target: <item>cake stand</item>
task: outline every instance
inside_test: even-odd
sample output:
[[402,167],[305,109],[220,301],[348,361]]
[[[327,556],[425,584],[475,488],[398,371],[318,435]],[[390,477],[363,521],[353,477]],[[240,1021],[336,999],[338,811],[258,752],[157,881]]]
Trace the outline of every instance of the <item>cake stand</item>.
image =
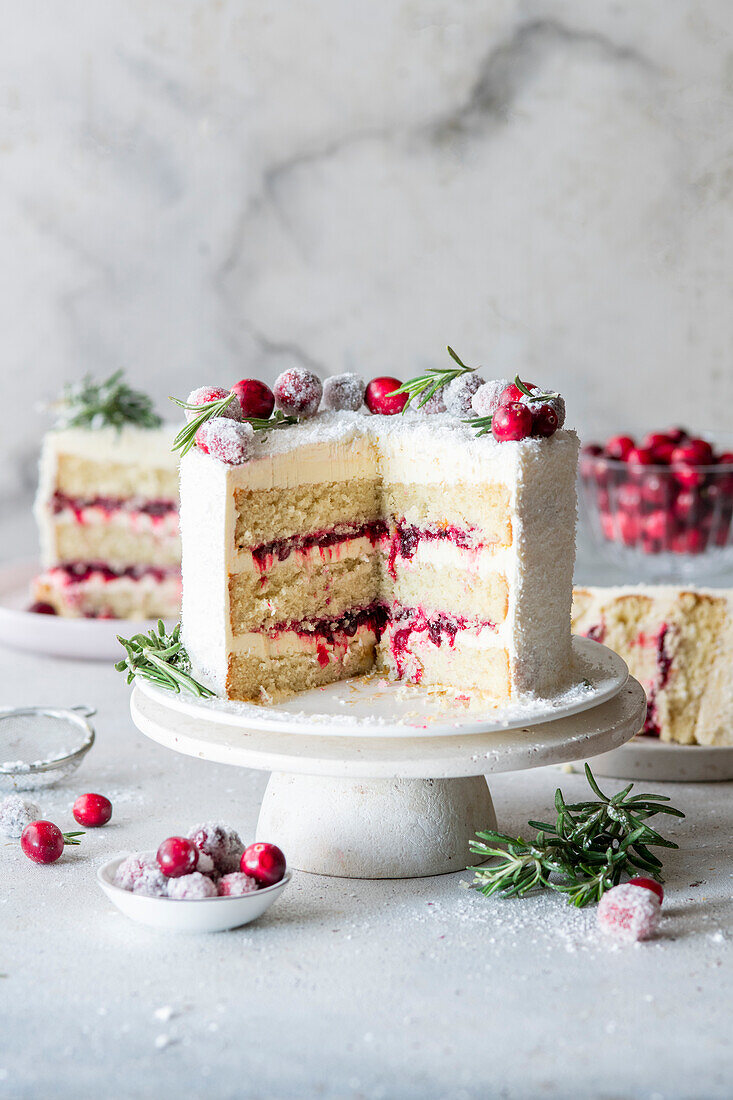
[[317,717],[300,733],[274,728],[256,728],[195,704],[185,712],[163,693],[142,682],[136,685],[131,698],[131,717],[142,733],[166,747],[201,759],[272,772],[259,813],[256,838],[276,843],[285,851],[290,867],[313,873],[354,878],[396,878],[428,876],[465,869],[470,860],[469,844],[478,830],[496,827],[487,775],[579,760],[615,749],[635,735],[643,723],[647,700],[639,683],[629,677],[612,698],[585,711],[533,725],[519,723],[486,732],[462,733],[459,719],[449,735],[428,736],[423,729],[406,727],[400,736],[364,736],[345,725],[343,735],[320,734]]

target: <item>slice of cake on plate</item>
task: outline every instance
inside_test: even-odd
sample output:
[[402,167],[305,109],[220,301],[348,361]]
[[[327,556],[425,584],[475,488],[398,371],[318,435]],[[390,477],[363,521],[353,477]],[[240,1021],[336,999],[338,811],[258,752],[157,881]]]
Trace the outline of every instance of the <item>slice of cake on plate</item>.
[[[326,380],[325,408],[320,411],[321,383],[310,371],[290,370],[274,386],[279,408],[248,404],[248,387],[263,385],[247,379],[230,390],[194,391],[186,407],[191,421],[178,443],[191,448],[181,463],[181,520],[183,551],[183,638],[195,672],[229,700],[267,701],[379,668],[404,681],[480,693],[500,702],[526,695],[552,696],[572,682],[570,615],[576,510],[575,477],[578,443],[574,432],[558,430],[557,396],[522,390],[500,410],[497,402],[509,383],[495,384],[493,413],[471,403],[478,385],[464,386],[465,367],[456,374],[465,407],[430,416],[412,409],[399,416],[407,397],[395,398],[396,379],[378,379],[366,389],[367,412],[359,409],[365,386],[352,376]],[[232,419],[232,392],[247,422]]]
[[101,617],[126,619],[177,618],[180,607],[180,537],[178,523],[178,460],[171,450],[175,429],[155,416],[148,398],[126,386],[118,373],[99,385],[88,380],[68,389],[59,406],[59,425],[43,438],[35,512],[39,528],[43,571],[33,582],[34,609],[69,617]]
[[682,744],[733,745],[733,592],[726,590],[698,589],[664,586],[577,588],[573,596],[573,631],[601,642],[619,654],[646,691],[648,703],[644,733]]

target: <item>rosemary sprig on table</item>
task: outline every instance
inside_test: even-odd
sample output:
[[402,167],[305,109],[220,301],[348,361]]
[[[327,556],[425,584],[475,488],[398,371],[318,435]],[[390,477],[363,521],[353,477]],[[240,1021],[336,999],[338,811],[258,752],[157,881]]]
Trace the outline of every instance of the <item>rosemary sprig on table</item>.
[[465,365],[449,345],[447,351],[457,366],[450,368],[427,368],[425,373],[405,382],[389,396],[399,394],[408,394],[408,399],[402,411],[403,413],[416,398],[421,397],[416,407],[421,408],[441,389],[455,379],[465,374],[474,372],[477,368]]
[[133,389],[124,381],[122,370],[118,370],[104,381],[96,382],[88,374],[81,382],[66,384],[59,400],[52,405],[57,415],[57,426],[61,428],[84,427],[95,429],[106,426],[111,426],[120,429],[125,423],[153,429],[160,426],[162,419],[154,411],[152,401],[148,395]]
[[609,798],[601,791],[587,763],[584,773],[597,799],[567,805],[559,787],[555,796],[556,819],[554,823],[529,820],[530,827],[539,830],[534,839],[525,841],[522,837],[512,837],[493,831],[480,832],[470,846],[472,853],[496,860],[492,865],[469,868],[474,874],[472,885],[487,897],[495,893],[504,898],[521,897],[537,887],[565,893],[568,903],[579,908],[598,901],[604,892],[621,881],[622,876],[645,872],[661,882],[662,863],[649,847],[678,848],[676,844],[664,838],[648,824],[648,819],[660,813],[680,818],[685,816],[680,810],[665,804],[670,801],[666,796],[651,794],[630,795],[633,783]]
[[182,687],[200,698],[213,697],[215,693],[199,682],[190,674],[191,662],[180,638],[181,623],[177,625],[171,633],[167,635],[164,623],[159,619],[156,629],[151,629],[147,634],[141,633],[127,639],[118,636],[118,640],[126,651],[126,656],[114,665],[117,671],[126,672],[128,685],[139,676],[164,689],[180,693]]
[[[198,406],[170,396],[173,402],[186,411],[196,411],[196,416],[181,429],[175,437],[172,450],[181,450],[181,455],[185,455],[195,444],[195,438],[199,429],[212,418],[221,416],[236,397],[235,392],[231,392],[224,397]],[[255,431],[273,430],[286,427],[298,422],[296,417],[284,415],[279,409],[269,419],[245,418],[245,422],[249,423]]]
[[86,834],[84,829],[80,831],[64,832],[62,834],[64,845],[79,845],[82,843],[78,838]]

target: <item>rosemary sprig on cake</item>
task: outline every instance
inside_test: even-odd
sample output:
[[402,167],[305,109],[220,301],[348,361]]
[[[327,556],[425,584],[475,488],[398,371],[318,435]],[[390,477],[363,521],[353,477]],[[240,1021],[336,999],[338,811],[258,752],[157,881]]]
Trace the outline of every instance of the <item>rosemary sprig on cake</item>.
[[169,635],[166,631],[165,625],[160,619],[156,627],[148,632],[135,635],[129,639],[117,636],[127,655],[114,666],[117,671],[126,672],[128,685],[137,677],[141,677],[161,688],[179,693],[183,688],[201,699],[213,697],[215,693],[190,675],[191,663],[188,654],[180,639],[181,623],[177,625]]
[[[179,450],[183,456],[196,445],[198,432],[212,420],[222,418],[230,419],[235,422],[249,424],[253,431],[269,431],[284,428],[299,422],[295,415],[286,415],[278,408],[273,414],[274,398],[268,408],[268,402],[260,400],[258,406],[250,399],[249,404],[254,414],[261,415],[245,415],[242,399],[234,386],[230,391],[214,388],[203,388],[192,392],[186,401],[171,397],[172,401],[187,413],[187,423],[174,438],[173,451]],[[271,391],[264,384],[256,383],[264,389],[272,397]],[[205,397],[209,394],[213,395],[211,400],[201,400],[201,396]],[[240,387],[245,383],[237,383]]]
[[418,396],[417,408],[421,408],[442,389],[456,379],[464,375],[473,373],[477,368],[465,365],[451,346],[447,346],[447,350],[456,365],[449,368],[427,368],[425,373],[403,383],[389,395],[407,394],[407,400],[402,410],[403,413]]
[[653,794],[631,795],[634,783],[610,797],[601,791],[587,763],[585,777],[597,799],[567,805],[559,787],[555,796],[556,819],[554,823],[530,821],[529,825],[538,831],[534,838],[511,837],[491,830],[480,832],[470,846],[472,852],[495,861],[489,866],[468,868],[474,873],[473,887],[486,896],[497,894],[502,898],[521,897],[535,889],[549,889],[565,894],[569,904],[579,908],[598,901],[605,892],[618,884],[624,875],[633,876],[639,871],[645,872],[661,883],[662,862],[649,848],[654,847],[673,849],[679,847],[651,827],[647,821],[659,813],[681,818],[685,816],[680,810],[665,804],[670,801],[666,796]]
[[110,426],[120,429],[127,424],[154,430],[161,425],[163,419],[155,413],[151,398],[143,392],[132,389],[124,380],[124,371],[118,370],[104,381],[95,382],[89,374],[80,382],[66,384],[59,400],[52,405],[57,415],[57,428],[81,427],[95,429]]

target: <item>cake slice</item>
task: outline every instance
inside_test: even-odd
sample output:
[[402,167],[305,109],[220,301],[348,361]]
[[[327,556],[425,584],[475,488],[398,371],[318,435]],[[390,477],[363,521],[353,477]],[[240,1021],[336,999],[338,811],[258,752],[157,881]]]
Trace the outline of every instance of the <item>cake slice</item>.
[[624,659],[631,674],[643,684],[648,700],[646,723],[642,732],[681,744],[733,745],[733,591],[660,586],[641,586],[622,588],[578,588],[574,591],[572,631],[606,644]]
[[[126,388],[117,375],[99,385],[87,381],[62,403],[65,426],[47,433],[42,444],[35,512],[39,528],[43,571],[33,582],[32,593],[38,609],[68,617],[144,618],[176,618],[180,609],[180,537],[178,523],[178,460],[171,450],[176,428],[163,424],[151,411],[145,397]],[[84,414],[108,395],[104,413],[88,418]]]

